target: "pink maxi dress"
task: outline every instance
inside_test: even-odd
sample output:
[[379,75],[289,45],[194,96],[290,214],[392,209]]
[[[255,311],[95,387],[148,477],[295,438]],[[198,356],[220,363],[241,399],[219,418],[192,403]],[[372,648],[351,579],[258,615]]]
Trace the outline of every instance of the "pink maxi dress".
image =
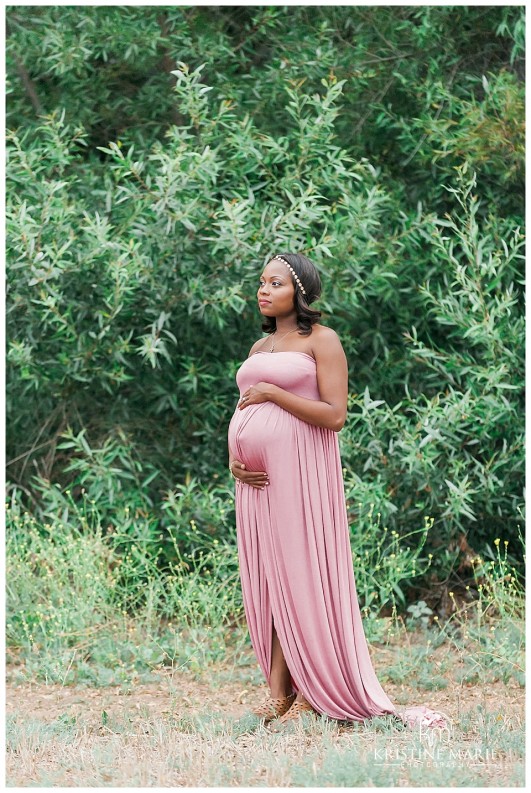
[[[444,715],[422,706],[398,711],[384,691],[375,674],[363,628],[355,584],[337,432],[307,423],[270,401],[236,409],[229,426],[228,439],[232,456],[245,464],[247,470],[268,472],[270,484],[262,490],[236,481],[235,486],[236,522],[243,602],[252,645],[266,681],[270,680],[273,623],[291,675],[294,690],[300,690],[317,712],[339,720],[361,721],[374,716],[393,714],[407,725],[446,726]],[[245,359],[235,377],[241,394],[251,385],[264,381],[309,399],[320,400],[315,358],[300,351],[258,352]]]

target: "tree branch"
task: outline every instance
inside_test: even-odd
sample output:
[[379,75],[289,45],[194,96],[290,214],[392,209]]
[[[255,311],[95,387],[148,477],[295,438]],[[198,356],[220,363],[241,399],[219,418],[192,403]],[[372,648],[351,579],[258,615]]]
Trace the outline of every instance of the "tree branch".
[[24,64],[17,54],[13,52],[13,56],[15,63],[17,72],[34,109],[38,115],[42,114],[43,107],[37,92],[36,86],[34,82],[31,78]]

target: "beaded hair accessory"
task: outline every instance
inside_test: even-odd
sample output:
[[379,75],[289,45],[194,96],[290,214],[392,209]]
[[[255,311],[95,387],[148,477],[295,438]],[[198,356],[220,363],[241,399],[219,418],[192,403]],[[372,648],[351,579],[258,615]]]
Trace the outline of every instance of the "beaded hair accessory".
[[303,286],[298,276],[295,271],[285,258],[281,256],[277,255],[271,259],[271,261],[275,260],[279,260],[283,262],[288,268],[292,274],[294,279],[302,293],[306,296],[306,291]]

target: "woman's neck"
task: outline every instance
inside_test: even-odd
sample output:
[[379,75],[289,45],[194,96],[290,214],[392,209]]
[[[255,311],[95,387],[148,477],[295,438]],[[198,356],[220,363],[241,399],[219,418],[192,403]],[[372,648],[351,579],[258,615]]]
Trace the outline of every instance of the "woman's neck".
[[281,319],[277,318],[276,323],[276,334],[281,335],[298,329],[296,318],[292,317],[287,317]]

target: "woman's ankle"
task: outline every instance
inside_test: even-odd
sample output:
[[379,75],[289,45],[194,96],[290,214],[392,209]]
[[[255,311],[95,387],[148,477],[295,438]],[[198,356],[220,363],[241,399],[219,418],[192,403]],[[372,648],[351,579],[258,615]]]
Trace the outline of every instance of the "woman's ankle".
[[279,699],[286,698],[292,695],[292,690],[284,687],[270,687],[270,694],[273,699]]
[[306,704],[310,704],[308,701],[301,692],[298,692],[295,701],[298,702]]

